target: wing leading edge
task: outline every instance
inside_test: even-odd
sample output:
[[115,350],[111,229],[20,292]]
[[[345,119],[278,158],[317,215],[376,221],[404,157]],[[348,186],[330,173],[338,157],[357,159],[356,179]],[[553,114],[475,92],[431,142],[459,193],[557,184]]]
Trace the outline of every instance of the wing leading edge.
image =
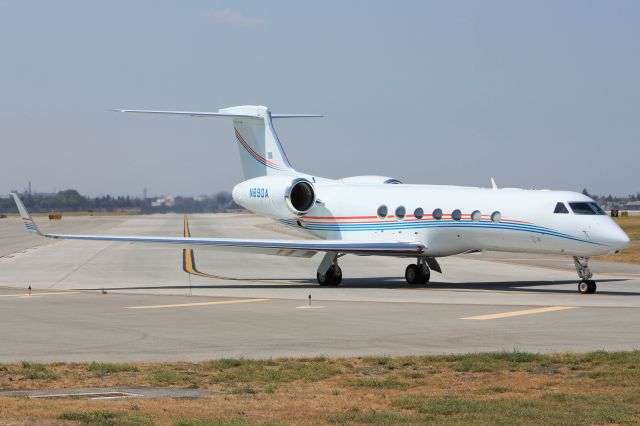
[[256,239],[207,238],[157,236],[130,236],[96,235],[48,234],[43,234],[36,225],[17,194],[11,193],[28,231],[47,238],[77,240],[124,242],[170,245],[186,248],[212,248],[225,249],[244,252],[289,256],[310,257],[319,252],[335,252],[368,255],[414,256],[423,252],[425,248],[423,244],[412,242],[380,242],[333,240],[278,240]]

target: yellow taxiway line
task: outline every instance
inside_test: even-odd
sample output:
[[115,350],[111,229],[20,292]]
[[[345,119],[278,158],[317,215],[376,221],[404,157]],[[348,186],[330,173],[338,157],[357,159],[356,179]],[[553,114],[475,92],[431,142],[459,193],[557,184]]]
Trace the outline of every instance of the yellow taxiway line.
[[190,307],[198,306],[232,304],[249,303],[267,301],[272,299],[261,298],[263,299],[247,299],[229,300],[223,301],[201,302],[178,304],[156,305],[151,305],[135,306],[125,307],[128,309],[156,309],[167,308]]
[[[201,272],[196,268],[195,257],[193,249],[185,249],[183,251],[183,271],[191,275],[220,280],[244,282],[269,283],[274,284],[301,284],[301,282],[286,280],[249,279],[235,278]],[[191,234],[189,226],[188,216],[184,214],[184,219],[183,234],[185,238],[190,238]]]
[[570,306],[550,306],[552,307],[547,307],[530,309],[491,314],[467,317],[460,319],[471,320],[487,320],[496,319],[519,316],[557,311],[575,309],[578,307]]

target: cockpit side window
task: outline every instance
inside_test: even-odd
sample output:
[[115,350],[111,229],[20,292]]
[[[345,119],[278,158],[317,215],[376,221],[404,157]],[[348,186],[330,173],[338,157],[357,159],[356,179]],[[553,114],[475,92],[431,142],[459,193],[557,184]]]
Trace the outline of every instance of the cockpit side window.
[[558,202],[556,205],[554,212],[555,213],[568,214],[569,212],[566,206],[563,202]]
[[595,211],[597,215],[606,215],[606,213],[598,204],[594,202],[590,202],[589,204],[594,211]]
[[569,202],[569,204],[574,213],[578,215],[607,215],[595,202]]

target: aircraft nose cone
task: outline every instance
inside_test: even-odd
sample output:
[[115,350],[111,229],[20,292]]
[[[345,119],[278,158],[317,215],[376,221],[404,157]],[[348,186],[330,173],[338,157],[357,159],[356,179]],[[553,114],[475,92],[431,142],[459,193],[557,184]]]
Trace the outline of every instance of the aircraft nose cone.
[[610,235],[611,244],[616,250],[620,250],[624,248],[629,245],[630,241],[629,237],[620,227],[616,225],[614,229],[610,230],[612,231]]

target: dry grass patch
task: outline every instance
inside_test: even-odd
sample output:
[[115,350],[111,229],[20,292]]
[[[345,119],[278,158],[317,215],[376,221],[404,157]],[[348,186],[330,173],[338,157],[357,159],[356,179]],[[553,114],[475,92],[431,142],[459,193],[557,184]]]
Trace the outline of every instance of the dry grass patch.
[[628,234],[631,239],[636,241],[640,240],[640,215],[635,215],[631,216],[614,218],[617,224]]
[[101,374],[110,374],[124,372],[137,372],[140,370],[135,365],[129,364],[102,363],[92,362],[87,366],[87,371],[93,372]]
[[640,264],[640,241],[632,241],[630,245],[621,251],[620,253],[603,256],[600,256],[594,259],[600,260],[616,262],[631,263],[635,263]]
[[[505,352],[447,356],[258,360],[226,359],[199,363],[73,364],[0,364],[0,386],[12,389],[117,386],[199,387],[213,392],[210,397],[196,400],[162,399],[140,399],[101,401],[64,399],[46,400],[0,397],[0,424],[11,422],[88,424],[163,425],[374,424],[499,424],[638,424],[640,418],[640,352],[629,352],[541,355],[518,352]],[[31,371],[48,372],[29,375]]]
[[94,426],[138,426],[151,425],[149,419],[131,414],[125,411],[95,410],[97,411],[73,412],[63,412],[58,417],[59,420],[64,420],[76,422],[82,424]]
[[632,241],[630,245],[619,253],[614,255],[610,255],[599,257],[596,259],[608,261],[631,263],[640,263],[640,215],[633,215],[635,216],[619,217],[614,219],[628,235]]

